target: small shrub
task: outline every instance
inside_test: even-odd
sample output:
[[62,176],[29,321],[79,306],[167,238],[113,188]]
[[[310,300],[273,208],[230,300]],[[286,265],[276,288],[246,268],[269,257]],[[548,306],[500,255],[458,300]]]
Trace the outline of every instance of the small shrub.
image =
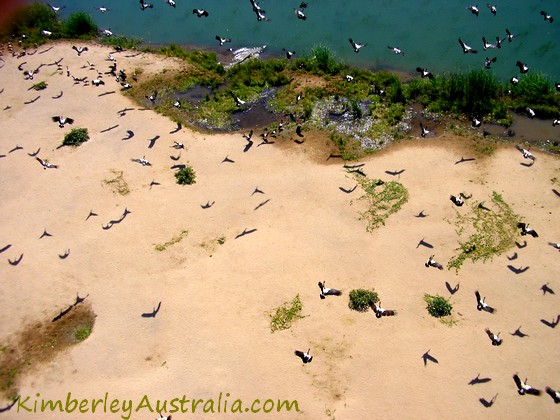
[[46,89],[47,88],[47,84],[43,81],[42,81],[33,85],[31,88],[37,91]]
[[271,314],[272,319],[270,325],[272,333],[273,331],[289,329],[294,321],[303,317],[301,314],[303,307],[298,293],[291,303],[286,302],[275,310],[273,315]]
[[433,295],[425,294],[424,299],[427,305],[427,309],[429,314],[434,317],[439,318],[451,315],[452,310],[452,306],[449,301],[442,297],[438,295],[434,296]]
[[190,185],[195,183],[196,174],[192,167],[188,166],[184,166],[186,167],[180,169],[175,173],[176,181],[177,183],[181,185],[186,185],[184,184]]
[[379,301],[378,295],[374,289],[370,290],[360,289],[355,289],[349,292],[349,301],[348,305],[351,310],[355,310],[361,312],[368,311],[370,307]]
[[87,339],[90,335],[92,331],[92,324],[88,324],[78,327],[75,332],[75,336],[76,340],[81,341]]
[[67,146],[74,146],[76,147],[89,140],[89,136],[87,128],[75,128],[65,135],[62,145]]
[[67,38],[71,38],[90,37],[97,36],[98,32],[98,27],[92,19],[87,13],[83,12],[76,12],[72,13],[64,23],[64,34]]

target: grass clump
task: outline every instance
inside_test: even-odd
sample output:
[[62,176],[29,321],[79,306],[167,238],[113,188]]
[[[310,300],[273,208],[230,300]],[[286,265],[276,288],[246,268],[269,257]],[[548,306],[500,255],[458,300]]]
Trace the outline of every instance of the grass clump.
[[375,303],[379,301],[379,298],[377,293],[374,289],[370,290],[362,289],[353,289],[349,294],[349,300],[348,307],[352,310],[363,312],[368,311]]
[[107,179],[102,182],[112,188],[114,192],[118,194],[123,196],[127,195],[130,191],[128,184],[123,177],[123,171],[111,170],[115,177],[111,179]]
[[296,320],[304,317],[301,313],[303,309],[302,303],[298,294],[290,303],[286,302],[274,310],[274,314],[271,314],[271,320],[270,327],[272,332],[289,329]]
[[182,230],[178,235],[174,237],[169,241],[168,241],[163,244],[159,244],[155,245],[155,250],[160,252],[165,250],[168,247],[179,242],[185,237],[188,235],[188,230]]
[[90,335],[92,331],[93,325],[92,323],[87,323],[76,328],[75,335],[76,340],[81,341],[87,339]]
[[466,259],[470,259],[473,263],[479,260],[485,261],[503,253],[515,246],[515,241],[518,234],[517,224],[521,219],[513,211],[500,194],[493,192],[491,200],[491,209],[482,202],[476,202],[471,205],[471,213],[463,215],[457,212],[458,216],[456,233],[460,236],[468,229],[472,232],[466,240],[459,243],[459,248],[455,249],[460,252],[447,263],[448,269],[454,268],[457,273]]
[[407,189],[400,183],[396,181],[385,182],[379,179],[370,179],[364,176],[356,175],[356,179],[358,183],[366,193],[361,199],[368,200],[369,208],[363,213],[362,217],[368,221],[367,231],[370,232],[384,224],[386,219],[391,215],[399,211],[404,204],[408,201],[409,194]]
[[67,18],[63,25],[63,30],[65,38],[87,38],[96,37],[98,34],[98,28],[94,21],[87,13],[83,12],[74,12]]
[[440,318],[450,316],[452,312],[452,306],[447,299],[439,295],[435,295],[424,294],[424,300],[427,305],[426,310],[427,308],[429,314],[433,317]]
[[36,83],[33,85],[32,85],[31,89],[33,89],[37,91],[46,89],[48,85],[43,81]]
[[179,169],[175,174],[177,184],[183,185],[187,184],[188,185],[195,184],[196,174],[193,168],[187,165],[183,168]]
[[76,147],[89,140],[89,136],[87,128],[75,128],[65,135],[62,145],[67,146],[72,146]]

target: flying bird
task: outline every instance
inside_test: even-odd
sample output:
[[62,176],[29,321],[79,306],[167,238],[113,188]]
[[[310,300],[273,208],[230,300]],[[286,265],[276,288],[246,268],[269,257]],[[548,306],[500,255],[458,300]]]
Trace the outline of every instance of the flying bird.
[[464,203],[463,199],[459,196],[450,195],[450,200],[457,206],[461,207]]
[[216,34],[215,39],[218,40],[220,46],[222,46],[227,42],[231,42],[231,38],[223,38]]
[[443,270],[443,265],[434,260],[434,256],[436,255],[431,255],[425,263],[425,267],[434,267],[440,270]]
[[512,42],[513,39],[519,36],[519,35],[511,33],[507,28],[506,31],[508,42]]
[[499,346],[502,344],[503,340],[503,339],[499,337],[500,333],[496,334],[492,333],[487,327],[485,330],[485,331],[490,339],[491,341],[493,346]]
[[420,72],[420,77],[423,78],[433,79],[433,77],[434,77],[432,73],[426,69],[425,68],[417,67],[416,70],[419,74]]
[[284,53],[285,51],[286,58],[290,60],[296,52],[295,51],[291,51],[284,48],[283,49]]
[[65,5],[61,6],[58,7],[47,3],[48,6],[56,13],[57,13],[64,8],[66,7],[64,6]]
[[470,11],[471,11],[471,13],[477,16],[479,15],[479,9],[477,5],[470,5],[465,8]]
[[58,168],[58,165],[51,164],[48,160],[44,160],[38,157],[36,157],[36,160],[42,165],[45,170],[47,169],[54,168],[54,169]]
[[146,161],[145,156],[141,157],[143,158],[137,159],[131,159],[131,161],[142,164],[144,166],[151,166],[151,164],[147,159]]
[[519,147],[521,146],[516,146],[517,150],[518,150],[522,153],[523,157],[530,160],[535,161],[536,159],[530,152],[529,150]]
[[325,299],[327,295],[337,296],[341,296],[342,292],[338,290],[325,287],[325,282],[318,282],[318,285],[321,291],[320,296],[321,299]]
[[496,16],[497,10],[497,8],[495,6],[488,3],[486,5],[490,12],[495,16]]
[[560,402],[560,391],[554,390],[548,386],[546,386],[545,390],[548,395],[550,395],[553,400],[556,404],[559,404]]
[[78,56],[81,56],[82,53],[86,51],[88,51],[88,47],[77,47],[74,45],[73,44],[72,49],[73,49],[77,52]]
[[553,23],[554,18],[545,11],[543,10],[540,11],[540,15],[542,15],[545,21],[547,21],[551,23]]
[[359,52],[361,48],[365,47],[368,44],[360,44],[356,42],[351,38],[349,38],[349,42],[350,42],[353,48],[355,53],[357,53]]
[[207,11],[203,9],[201,9],[195,8],[197,9],[193,9],[192,13],[197,15],[197,17],[208,17],[208,15],[209,15]]
[[153,5],[153,4],[146,3],[144,0],[139,0],[141,10],[144,11],[146,9],[155,7]]
[[173,0],[166,0],[166,3],[171,6],[171,7],[176,8],[176,2]]
[[521,222],[516,226],[520,229],[521,229],[521,235],[524,236],[528,234],[535,238],[539,236],[537,232],[533,229],[528,227],[528,224]]
[[420,122],[421,133],[421,137],[425,138],[427,135],[431,133],[431,130],[429,130],[421,123]]
[[396,47],[388,46],[387,48],[397,55],[400,55],[405,56],[404,52],[398,47]]
[[490,313],[494,313],[495,309],[491,307],[487,304],[485,302],[485,298],[486,297],[482,298],[478,290],[476,290],[475,293],[476,298],[477,302],[477,310],[480,311],[484,310],[485,311]]
[[375,315],[377,318],[381,318],[383,316],[393,316],[397,315],[397,311],[395,310],[390,310],[382,308],[380,302],[375,302],[373,306],[371,306],[372,310],[374,311]]
[[541,391],[530,386],[526,385],[527,379],[523,382],[518,375],[519,374],[516,374],[512,376],[517,387],[519,395],[523,395],[528,394],[537,396],[541,394]]
[[529,70],[529,66],[528,68],[527,64],[523,63],[522,62],[518,60],[516,63],[516,65],[519,69],[521,74],[526,74]]
[[485,57],[485,68],[490,70],[492,63],[496,62],[497,58],[495,57],[494,57],[491,59],[487,57],[486,59]]
[[465,53],[477,53],[478,51],[474,49],[470,46],[466,44],[459,38],[458,40],[462,48],[464,54]]
[[74,120],[72,118],[59,116],[54,116],[51,118],[53,122],[58,122],[60,128],[63,128],[65,124],[73,124]]
[[487,42],[486,38],[484,36],[482,37],[483,43],[483,50],[492,49],[497,49],[499,48],[497,44],[494,44]]
[[305,21],[307,18],[303,11],[300,9],[293,9],[294,13],[297,17],[298,19],[303,20]]
[[300,357],[303,363],[306,364],[311,362],[313,358],[314,357],[310,355],[310,350],[309,348],[307,352],[304,352],[297,350],[293,353],[297,356]]

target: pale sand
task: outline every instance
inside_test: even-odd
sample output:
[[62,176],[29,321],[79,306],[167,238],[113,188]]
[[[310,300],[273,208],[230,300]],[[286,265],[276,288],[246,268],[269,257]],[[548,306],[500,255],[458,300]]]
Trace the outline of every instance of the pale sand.
[[[410,201],[381,228],[369,234],[359,213],[361,190],[346,195],[338,189],[356,185],[339,161],[314,151],[309,138],[302,146],[286,140],[244,151],[245,141],[240,134],[205,135],[186,130],[170,135],[176,124],[152,111],[144,111],[118,92],[120,86],[109,76],[105,87],[75,86],[64,70],[92,79],[96,72],[80,68],[88,59],[106,72],[109,49],[93,45],[81,58],[64,42],[45,53],[17,59],[5,55],[6,65],[1,70],[0,110],[11,104],[12,109],[0,112],[1,166],[0,245],[14,244],[1,255],[0,332],[3,341],[30,321],[51,318],[79,295],[87,295],[98,318],[90,338],[21,380],[21,394],[64,400],[69,390],[79,398],[136,399],[147,394],[152,401],[180,397],[207,399],[230,392],[229,404],[238,397],[248,404],[254,399],[298,399],[300,414],[269,414],[270,418],[358,419],[394,416],[401,418],[557,418],[558,408],[547,395],[519,397],[511,376],[517,372],[536,388],[560,388],[560,335],[539,321],[560,314],[559,252],[546,243],[560,241],[559,198],[553,194],[551,178],[560,178],[558,158],[534,151],[538,161],[530,168],[522,166],[523,157],[511,144],[500,148],[489,158],[454,165],[460,157],[473,155],[450,136],[408,141],[363,160],[368,177],[390,180],[385,170],[407,169],[399,179],[410,191]],[[456,247],[455,210],[448,197],[461,191],[473,193],[473,200],[489,200],[495,190],[540,233],[540,238],[526,238],[528,245],[484,263],[466,263],[459,274],[423,267],[431,252],[445,265]],[[347,306],[350,289],[375,287],[385,307],[400,311],[397,317],[378,320],[370,313],[351,312]],[[461,287],[451,299],[459,325],[449,328],[426,313],[423,293],[448,295],[444,282]],[[270,333],[268,311],[300,294],[306,316],[289,330]],[[88,127],[91,140],[77,148],[57,148],[70,126],[61,129],[49,119],[57,113],[75,118],[74,127]],[[179,162],[191,164],[198,175],[195,186],[178,186],[170,169],[173,140],[186,143]],[[178,66],[177,62],[144,54],[131,59],[117,53],[119,68],[149,67],[151,72]],[[126,197],[115,194],[102,180],[113,178],[112,169],[122,171],[132,191]],[[25,70],[63,58],[63,72],[57,74],[55,66],[43,67],[33,81],[26,81],[16,66],[26,60]],[[344,297],[319,300],[318,280],[343,290]],[[474,292],[477,287],[497,311],[494,315],[476,311]],[[75,414],[43,413],[40,418],[119,418],[119,414]],[[186,229],[189,236],[161,253],[153,245],[167,241]],[[41,147],[40,155],[61,168],[45,170],[27,154]],[[500,331],[505,344],[493,348],[483,328]],[[126,207],[132,212],[123,222],[105,231],[101,225],[120,216]],[[292,351],[312,349],[313,363],[304,366]],[[47,81],[48,89],[38,92],[26,90],[34,81]],[[428,350],[440,363],[424,366],[420,356]],[[161,301],[163,306],[155,319],[141,318]],[[527,272],[515,276],[506,266],[531,266]],[[467,385],[477,375],[493,378],[487,384]],[[130,160],[144,155],[154,166],[146,168]],[[478,398],[490,399],[498,393],[494,406],[485,409]],[[40,415],[11,412],[5,418],[34,418]],[[539,287],[546,282],[557,294],[543,296]],[[158,417],[144,409],[131,417],[146,419]],[[173,418],[211,418],[225,415],[177,415]],[[16,268],[6,261],[23,253],[25,257]],[[519,327],[530,337],[520,338],[509,335]],[[149,137],[161,136],[153,149],[147,149]],[[116,112],[126,107],[137,108],[120,118]],[[435,248],[415,247],[422,237]],[[121,141],[129,128],[135,132],[133,140]],[[249,235],[234,239],[245,229],[258,229]],[[70,256],[62,261],[57,255],[70,248]],[[429,216],[421,220],[413,216],[423,209]],[[53,236],[39,240],[45,227]],[[31,105],[22,104],[38,95],[42,97]],[[99,215],[84,221],[91,209]],[[200,207],[209,201],[215,203],[209,210]],[[226,155],[236,163],[221,163]],[[117,93],[99,97],[100,93],[113,90]],[[7,153],[18,144],[25,149]],[[266,193],[252,195],[256,186]],[[50,99],[63,90],[62,99]],[[162,185],[148,187],[153,179]],[[99,132],[117,124],[113,131]],[[507,260],[516,251],[518,259]],[[223,235],[224,245],[215,243]]]

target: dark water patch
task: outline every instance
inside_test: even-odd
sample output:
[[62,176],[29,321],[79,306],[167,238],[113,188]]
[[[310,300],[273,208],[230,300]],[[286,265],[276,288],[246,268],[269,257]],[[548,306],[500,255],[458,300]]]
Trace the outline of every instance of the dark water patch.
[[239,129],[243,130],[248,129],[264,128],[283,119],[283,115],[274,112],[269,109],[268,104],[269,100],[271,99],[275,92],[272,88],[262,93],[260,98],[246,109],[242,111],[235,112],[232,116],[233,124],[233,128],[237,130]]
[[177,92],[175,95],[179,101],[184,101],[188,102],[193,105],[198,105],[204,101],[211,98],[212,94],[212,89],[198,85],[183,91]]

